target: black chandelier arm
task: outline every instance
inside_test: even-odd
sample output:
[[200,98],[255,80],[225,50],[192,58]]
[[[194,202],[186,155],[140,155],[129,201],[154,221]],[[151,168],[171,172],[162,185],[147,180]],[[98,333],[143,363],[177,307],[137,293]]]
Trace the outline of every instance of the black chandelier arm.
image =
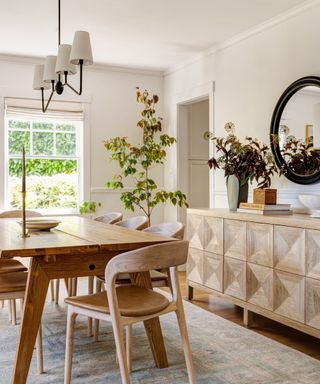
[[44,114],[47,110],[52,98],[54,93],[55,93],[54,82],[53,80],[52,83],[52,88],[51,93],[45,106],[44,89],[45,88],[41,87],[42,105],[42,110]]
[[78,91],[74,88],[68,83],[68,74],[66,73],[64,74],[65,78],[65,82],[64,82],[63,86],[67,86],[74,92],[79,95],[83,94],[82,93],[83,77],[83,60],[79,60],[80,72],[80,84],[79,91]]

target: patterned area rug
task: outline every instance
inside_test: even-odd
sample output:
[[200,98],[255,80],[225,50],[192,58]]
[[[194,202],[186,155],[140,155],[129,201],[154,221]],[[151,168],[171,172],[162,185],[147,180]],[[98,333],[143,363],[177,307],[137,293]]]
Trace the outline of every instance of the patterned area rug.
[[[310,357],[205,311],[185,301],[185,307],[198,384],[320,384],[320,362]],[[87,319],[79,317],[77,321],[73,369],[72,383],[79,384],[121,383],[119,372],[115,364],[115,347],[110,324],[101,324],[101,341],[95,343],[87,334]],[[188,382],[179,333],[174,315],[166,315],[161,320],[170,365],[169,369],[155,369],[143,327],[139,325],[134,326],[132,383],[155,384],[180,384]],[[36,372],[36,352],[34,354],[28,382],[33,384],[54,383],[63,383],[65,339],[66,315],[66,307],[61,299],[59,306],[47,301],[43,322],[44,356],[45,374],[39,376]],[[19,327],[9,326],[6,308],[0,310],[0,384],[10,384],[14,356]]]

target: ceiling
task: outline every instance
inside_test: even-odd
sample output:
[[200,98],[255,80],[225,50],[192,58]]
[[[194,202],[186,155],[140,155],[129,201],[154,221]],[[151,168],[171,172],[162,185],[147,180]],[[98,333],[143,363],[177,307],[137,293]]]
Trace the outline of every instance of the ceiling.
[[[131,66],[163,70],[184,61],[192,56],[293,8],[306,2],[306,0],[163,0],[157,1],[135,0],[62,0],[62,43],[72,43],[74,30],[86,30],[90,32],[95,62],[112,65]],[[57,46],[57,0],[0,0],[0,54],[44,57],[49,54],[56,54]]]

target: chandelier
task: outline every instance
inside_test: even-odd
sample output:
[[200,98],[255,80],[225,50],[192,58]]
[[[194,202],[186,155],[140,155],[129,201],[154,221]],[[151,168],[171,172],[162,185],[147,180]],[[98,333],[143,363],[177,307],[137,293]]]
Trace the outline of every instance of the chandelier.
[[[76,31],[74,37],[72,46],[68,44],[61,44],[61,0],[58,0],[58,56],[50,55],[45,58],[44,64],[36,65],[34,70],[33,89],[36,90],[41,90],[42,106],[42,111],[45,113],[50,103],[52,98],[55,93],[59,95],[63,93],[65,87],[67,87],[80,96],[82,93],[83,71],[83,65],[93,65],[93,59],[89,33],[85,31]],[[77,90],[68,83],[68,77],[77,73],[77,66],[79,66],[79,90]],[[46,104],[45,103],[45,94],[44,90],[52,89]]]

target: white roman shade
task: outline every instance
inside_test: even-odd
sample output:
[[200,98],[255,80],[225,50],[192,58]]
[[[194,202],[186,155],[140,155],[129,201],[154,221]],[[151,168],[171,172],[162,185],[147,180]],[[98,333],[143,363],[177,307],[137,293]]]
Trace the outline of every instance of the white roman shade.
[[42,113],[41,106],[38,100],[26,99],[5,98],[6,117],[13,118],[25,118],[25,117],[37,119],[47,119],[77,121],[84,121],[84,116],[83,107],[81,103],[68,102],[52,102],[50,106],[45,115]]

